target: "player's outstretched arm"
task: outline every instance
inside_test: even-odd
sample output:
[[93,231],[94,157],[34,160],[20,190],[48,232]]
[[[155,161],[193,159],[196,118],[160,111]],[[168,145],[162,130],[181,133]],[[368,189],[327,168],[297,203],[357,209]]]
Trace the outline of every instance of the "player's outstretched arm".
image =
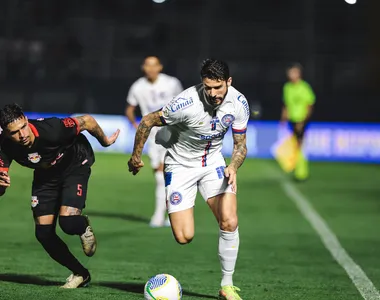
[[133,151],[132,156],[128,162],[129,170],[135,176],[144,164],[141,159],[142,152],[145,144],[149,136],[151,129],[156,126],[163,126],[165,125],[162,120],[162,111],[160,110],[155,112],[154,112],[144,116],[141,121],[138,127],[136,132]]
[[87,130],[90,134],[96,138],[103,147],[107,147],[111,145],[115,142],[119,135],[120,131],[119,129],[114,133],[111,136],[107,137],[102,129],[96,120],[90,115],[83,115],[85,116],[80,116],[75,118],[78,122],[80,129],[81,132],[85,130]]
[[232,185],[232,187],[235,192],[237,191],[237,187],[236,174],[238,169],[243,163],[246,157],[247,152],[246,141],[246,135],[245,133],[243,134],[233,134],[234,145],[234,149],[232,155],[231,161],[227,168],[225,170],[225,176],[229,179],[228,183]]

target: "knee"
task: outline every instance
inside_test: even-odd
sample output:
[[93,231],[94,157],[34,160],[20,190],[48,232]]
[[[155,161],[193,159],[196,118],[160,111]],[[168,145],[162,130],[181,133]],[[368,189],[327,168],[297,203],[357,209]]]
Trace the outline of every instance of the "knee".
[[238,225],[238,220],[237,216],[231,216],[223,218],[222,218],[219,223],[220,229],[224,231],[233,232],[237,229]]
[[51,225],[36,225],[35,230],[35,235],[37,240],[42,244],[49,242],[56,234],[54,225],[50,224]]
[[180,233],[174,233],[175,240],[180,244],[182,245],[189,244],[193,239],[194,235],[192,234],[182,232]]
[[63,232],[69,235],[74,235],[76,231],[75,224],[76,226],[75,222],[73,222],[72,217],[76,217],[74,216],[60,216],[59,219],[59,224]]

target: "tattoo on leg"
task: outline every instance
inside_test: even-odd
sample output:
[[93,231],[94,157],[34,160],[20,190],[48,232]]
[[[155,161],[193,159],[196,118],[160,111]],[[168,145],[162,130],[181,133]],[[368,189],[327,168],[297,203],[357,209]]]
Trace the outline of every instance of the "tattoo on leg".
[[68,207],[66,208],[66,212],[67,212],[69,216],[81,215],[82,211],[80,209],[72,207]]

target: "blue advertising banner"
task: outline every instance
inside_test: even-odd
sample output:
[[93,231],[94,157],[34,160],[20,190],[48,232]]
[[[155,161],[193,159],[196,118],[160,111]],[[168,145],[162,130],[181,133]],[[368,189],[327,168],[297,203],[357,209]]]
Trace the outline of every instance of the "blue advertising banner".
[[[310,160],[329,161],[374,162],[380,163],[380,124],[337,123],[325,123],[313,122],[310,126],[305,137],[305,142],[304,151]],[[282,128],[278,122],[260,121],[250,121],[248,126],[247,137],[248,157],[267,158],[273,158],[272,154],[274,145],[283,137],[290,134],[289,128]],[[112,147],[104,148],[90,135],[86,132],[84,133],[90,141],[95,151],[104,152],[112,152],[131,153],[134,141],[135,129],[132,127],[124,116],[102,115],[93,115],[108,135],[112,134],[116,129],[120,129],[121,133],[118,140]],[[233,148],[232,134],[230,130],[225,137],[223,149],[223,153],[227,156],[231,155]],[[40,118],[52,116],[52,115],[33,113],[27,113],[28,118]],[[59,117],[65,117],[65,115],[53,115]],[[147,147],[144,151],[146,154]]]

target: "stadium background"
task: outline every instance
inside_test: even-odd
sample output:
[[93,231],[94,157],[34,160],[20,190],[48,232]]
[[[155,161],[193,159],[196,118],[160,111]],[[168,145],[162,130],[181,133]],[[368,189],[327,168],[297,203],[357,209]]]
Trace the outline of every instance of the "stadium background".
[[[37,1],[0,1],[0,104],[18,102],[28,112],[73,114],[80,113],[123,115],[125,107],[125,97],[132,82],[141,75],[140,67],[143,57],[149,53],[161,56],[167,73],[179,77],[185,88],[199,82],[199,65],[203,59],[210,56],[224,59],[229,62],[235,86],[245,94],[253,110],[259,113],[253,118],[262,121],[278,121],[281,112],[282,86],[285,81],[285,68],[294,61],[304,64],[306,80],[310,82],[317,95],[317,104],[312,120],[320,122],[378,122],[379,107],[377,84],[380,80],[379,30],[380,26],[375,13],[379,5],[376,1],[362,0],[356,5],[347,5],[344,1],[314,0],[260,1],[174,0],[157,3],[148,0],[108,1],[74,1],[56,2],[41,0]],[[380,161],[380,132],[377,126],[341,126],[320,123],[309,135],[306,145],[311,159],[353,160]],[[278,136],[276,124],[257,124],[252,140],[259,138],[248,155],[260,157],[271,157],[270,149]],[[122,151],[130,151],[130,144],[118,145]]]
[[[258,115],[252,115],[248,137],[249,158],[239,173],[241,246],[236,282],[242,289],[243,299],[362,299],[345,272],[335,263],[317,235],[290,200],[294,194],[286,194],[287,177],[283,175],[274,161],[260,158],[271,158],[271,148],[283,134],[278,129],[286,67],[296,60],[305,67],[305,78],[316,91],[317,100],[306,147],[311,160],[329,160],[342,162],[312,162],[310,180],[296,187],[324,218],[353,259],[362,267],[378,288],[380,280],[378,220],[379,170],[377,164],[359,164],[351,162],[380,162],[379,84],[380,80],[380,20],[378,16],[380,2],[376,0],[358,0],[357,5],[349,5],[343,0],[234,0],[168,0],[160,4],[150,0],[100,1],[2,0],[0,4],[0,105],[12,102],[20,103],[31,117],[52,115],[63,116],[91,112],[109,133],[118,126],[122,129],[120,140],[105,151],[130,152],[134,132],[123,116],[127,91],[134,80],[141,75],[140,65],[145,54],[155,54],[162,58],[166,73],[179,77],[185,88],[199,82],[199,65],[203,59],[210,56],[226,60],[230,65],[235,86],[244,93]],[[149,168],[145,168],[139,177],[131,177],[126,170],[127,155],[98,153],[90,187],[88,213],[92,218],[101,246],[97,256],[89,262],[93,275],[93,290],[76,292],[79,299],[141,299],[141,291],[148,276],[165,271],[176,276],[183,283],[186,299],[213,298],[218,287],[218,263],[215,251],[217,232],[214,222],[205,205],[196,206],[197,237],[189,247],[179,248],[173,241],[170,231],[151,231],[146,224],[152,210],[154,183]],[[11,165],[12,187],[0,202],[0,299],[66,299],[67,295],[55,288],[68,274],[50,261],[35,240],[29,208],[31,172]],[[80,255],[79,241],[63,236],[65,240]],[[231,143],[229,135],[224,150],[227,155],[231,152]],[[105,150],[93,142],[96,151]]]

